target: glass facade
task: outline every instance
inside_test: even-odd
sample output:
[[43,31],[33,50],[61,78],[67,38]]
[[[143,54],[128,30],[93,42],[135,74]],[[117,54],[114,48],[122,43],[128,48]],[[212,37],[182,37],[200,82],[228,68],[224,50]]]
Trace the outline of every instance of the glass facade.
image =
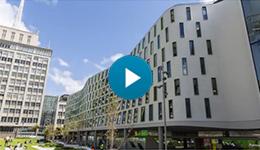
[[245,19],[247,27],[249,37],[249,41],[251,46],[252,53],[256,71],[256,75],[258,80],[258,87],[260,84],[260,43],[260,2],[259,0],[241,0],[244,12]]

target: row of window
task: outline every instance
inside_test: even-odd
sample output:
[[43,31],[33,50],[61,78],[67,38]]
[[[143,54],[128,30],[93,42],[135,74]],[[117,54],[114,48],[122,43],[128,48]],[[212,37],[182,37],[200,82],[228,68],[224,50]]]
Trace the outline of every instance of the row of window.
[[[182,74],[185,76],[189,75],[188,74],[188,67],[187,58],[183,58],[181,59],[182,61]],[[205,75],[206,73],[205,59],[202,57],[200,57],[200,70],[202,75]],[[171,61],[168,61],[166,64],[166,71],[168,74],[169,79],[171,76],[172,78],[172,72],[171,74],[172,70],[171,65]],[[158,67],[157,68],[157,80],[158,82],[162,81],[162,67],[160,66]],[[155,64],[155,68],[157,65],[158,64]]]
[[[120,124],[131,123],[133,117],[133,122],[136,123],[138,122],[138,108],[135,108],[133,112],[133,110],[123,111],[125,112],[120,112],[117,119],[117,124]],[[205,113],[205,117],[207,118],[211,118],[211,110],[209,97],[204,99]],[[192,118],[191,103],[190,98],[185,98],[186,117],[188,118]],[[168,117],[171,119],[175,118],[174,117],[174,111],[173,100],[169,100],[168,103]],[[148,115],[148,119],[149,121],[153,121],[154,119],[154,106],[155,105],[151,104],[148,106],[148,110],[149,114]],[[144,107],[141,107],[140,118],[140,122],[145,122],[146,120],[146,106],[142,106]],[[159,102],[158,105],[158,120],[162,120],[163,118],[163,106],[161,102]]]
[[35,115],[39,115],[39,110],[23,110],[23,114],[28,114]]
[[[153,27],[153,36],[155,37],[157,36],[157,46],[159,50],[160,48],[160,35],[157,35],[157,27],[156,24]],[[184,27],[184,23],[182,22],[179,23],[180,37],[183,38],[185,37]],[[208,20],[208,16],[207,9],[204,5],[202,8],[202,12],[203,20]],[[196,29],[197,37],[201,37],[201,29],[200,22],[196,22]],[[187,20],[191,20],[192,19],[191,14],[191,9],[190,7],[186,7],[186,12]],[[175,22],[175,16],[174,9],[172,9],[171,8],[170,13],[171,22]],[[141,44],[142,42],[142,49],[146,48],[145,47],[145,36],[140,44],[139,42],[138,46],[138,52],[139,52],[141,48]],[[165,36],[166,42],[170,41],[169,40],[169,30],[167,26],[165,29]],[[161,17],[160,22],[161,26],[161,30],[163,30],[164,28],[164,21],[163,17]],[[151,40],[150,31],[148,33],[148,42],[149,44]],[[136,47],[133,52],[135,55],[136,53]]]
[[[180,96],[181,94],[181,92],[180,79],[175,79],[174,82],[175,96]],[[213,95],[218,95],[218,91],[216,78],[211,78],[212,90]],[[193,78],[193,83],[194,95],[199,95],[199,87],[198,80],[197,78]]]
[[[4,39],[6,39],[7,34],[7,30],[3,29],[5,30],[2,30],[2,34],[1,38]],[[14,41],[16,33],[15,32],[11,32],[11,35],[10,40],[13,41]],[[22,42],[24,38],[24,34],[20,33],[19,36],[19,42]],[[31,42],[31,40],[32,36],[30,35],[28,35],[27,38],[27,44],[30,44]]]
[[[181,86],[180,79],[174,79],[174,86],[175,96],[180,96],[181,94]],[[216,78],[211,78],[212,90],[213,95],[218,95],[218,91],[217,82]],[[199,95],[199,89],[198,78],[193,78],[193,85],[194,95]],[[153,95],[154,101],[157,101],[158,100],[158,96],[156,95],[158,95],[157,91],[158,87],[155,86],[153,89]],[[165,84],[165,88],[167,92],[167,87]]]
[[[208,20],[208,16],[207,9],[204,5],[201,9],[202,13],[202,16],[203,20]],[[186,18],[189,22],[192,18],[191,8],[190,7],[186,7]],[[171,8],[170,13],[171,22],[175,22],[175,13],[173,8],[172,10]],[[162,22],[161,25],[162,27]]]
[[[192,118],[191,103],[190,98],[185,98],[186,115],[187,118]],[[206,118],[211,118],[211,110],[209,98],[205,98],[204,101],[205,110]]]
[[5,122],[12,123],[12,122],[17,123],[19,122],[19,117],[1,117],[1,122]]
[[[189,49],[191,57],[193,55],[195,55],[195,49],[194,42],[195,41],[191,40],[189,42]],[[207,49],[208,55],[212,55],[213,54],[211,40],[206,40]],[[172,51],[173,57],[176,57],[178,55],[177,44],[178,43],[174,42],[172,44]],[[157,60],[157,54],[156,52],[153,56],[153,67],[156,67],[158,63]],[[161,56],[162,62],[165,62],[165,48],[162,48],[161,51]],[[146,50],[145,48],[144,53],[144,59],[146,59],[147,48]],[[150,62],[149,58],[148,61],[147,59],[148,63]]]

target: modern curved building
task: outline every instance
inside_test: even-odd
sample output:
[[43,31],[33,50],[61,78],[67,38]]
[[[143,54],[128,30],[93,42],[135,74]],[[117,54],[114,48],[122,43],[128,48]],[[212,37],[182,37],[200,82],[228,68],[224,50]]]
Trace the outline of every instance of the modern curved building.
[[[131,148],[161,148],[164,122],[164,117],[166,117],[168,148],[176,148],[176,144],[182,145],[186,148],[195,148],[198,142],[206,147],[212,144],[207,138],[216,138],[244,136],[256,136],[256,130],[260,128],[260,95],[259,90],[260,68],[260,1],[248,0],[219,0],[211,3],[200,3],[176,5],[166,10],[132,51],[131,55],[139,56],[150,64],[153,74],[153,85],[148,93],[141,98],[131,101],[117,100],[118,105],[117,116],[115,120],[118,133],[118,137],[127,137],[129,144],[124,144]],[[82,90],[73,94],[69,98],[66,110],[66,123],[77,122],[77,128],[71,131],[81,143],[104,142],[102,134],[108,130],[107,124],[109,120],[107,110],[114,94],[110,89],[107,81],[108,69],[97,74],[89,79]],[[163,90],[158,88],[162,83],[162,71],[169,73],[166,82],[167,96],[165,96],[165,114],[164,112]],[[176,138],[182,139],[175,142]]]

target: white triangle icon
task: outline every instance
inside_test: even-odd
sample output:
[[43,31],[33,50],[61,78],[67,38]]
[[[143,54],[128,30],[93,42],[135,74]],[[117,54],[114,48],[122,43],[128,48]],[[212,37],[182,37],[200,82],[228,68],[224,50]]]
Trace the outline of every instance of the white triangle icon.
[[127,68],[125,68],[125,88],[126,88],[134,83],[140,79],[141,79],[138,75],[134,73]]

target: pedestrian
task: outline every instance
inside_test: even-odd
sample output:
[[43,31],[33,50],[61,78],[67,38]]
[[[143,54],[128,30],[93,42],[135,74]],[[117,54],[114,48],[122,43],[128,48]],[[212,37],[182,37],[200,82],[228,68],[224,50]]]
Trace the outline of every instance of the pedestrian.
[[5,143],[5,147],[8,143],[8,142],[6,138],[4,139]]
[[92,144],[91,149],[91,150],[95,150],[94,144]]

